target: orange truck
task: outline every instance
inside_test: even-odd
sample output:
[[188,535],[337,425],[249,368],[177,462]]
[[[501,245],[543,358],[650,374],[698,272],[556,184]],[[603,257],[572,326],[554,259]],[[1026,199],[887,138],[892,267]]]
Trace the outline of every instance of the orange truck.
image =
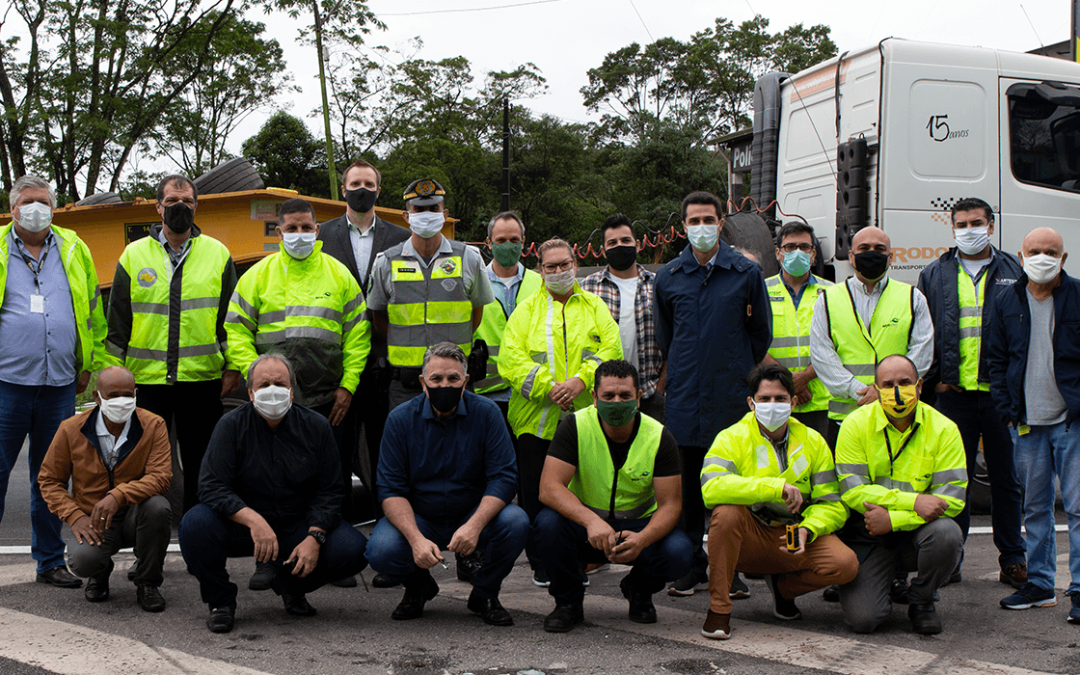
[[[261,189],[200,195],[194,221],[203,232],[219,240],[228,247],[241,274],[258,260],[278,250],[278,238],[275,231],[279,206],[288,199],[301,196],[296,191],[274,187]],[[148,234],[150,227],[161,222],[154,200],[138,198],[134,200],[80,206],[71,204],[55,209],[52,223],[75,231],[91,250],[102,291],[106,292],[110,287],[119,258],[126,245]],[[312,197],[302,197],[314,207],[317,221],[322,222],[341,216],[346,211],[344,202]],[[398,226],[407,227],[401,211],[375,207],[379,217]],[[443,230],[443,235],[453,239],[455,220],[449,219]],[[0,226],[11,221],[10,214],[0,214]]]

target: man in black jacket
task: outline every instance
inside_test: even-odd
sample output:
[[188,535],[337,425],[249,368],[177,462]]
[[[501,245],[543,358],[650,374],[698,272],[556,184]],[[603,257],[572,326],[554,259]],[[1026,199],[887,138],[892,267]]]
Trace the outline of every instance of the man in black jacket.
[[[995,233],[994,217],[990,206],[980,198],[958,200],[951,210],[952,231],[956,245],[920,273],[918,288],[926,297],[935,329],[934,361],[926,376],[927,386],[937,393],[937,409],[959,426],[966,452],[969,482],[965,508],[955,519],[966,539],[970,524],[970,492],[974,479],[980,436],[990,484],[993,539],[999,553],[999,581],[1019,589],[1028,581],[1024,543],[1020,531],[1022,497],[1014,466],[1012,441],[990,395],[990,375],[987,359],[988,346],[982,338],[989,335],[990,316],[995,297],[1016,282],[1024,272],[1015,257],[996,248],[990,242]],[[959,565],[949,581],[961,581]]]
[[992,396],[997,409],[1010,429],[1018,477],[1024,488],[1024,516],[1029,582],[999,603],[1008,610],[1056,605],[1055,576],[1057,572],[1054,476],[1058,476],[1069,527],[1069,582],[1066,593],[1072,599],[1068,622],[1080,624],[1080,434],[1076,434],[1076,420],[1080,415],[1080,281],[1069,277],[1061,268],[1067,256],[1061,235],[1049,228],[1041,227],[1030,232],[1023,241],[1021,255],[1024,273],[1018,281],[995,298],[989,330],[989,367]]
[[[342,193],[348,206],[344,215],[321,224],[318,239],[323,241],[323,252],[345,264],[366,294],[370,286],[370,274],[373,262],[377,254],[410,238],[410,231],[377,217],[374,206],[381,189],[381,174],[374,166],[363,160],[357,160],[346,169],[342,177]],[[373,477],[378,463],[378,453],[388,408],[389,367],[387,362],[385,338],[373,334],[371,350],[346,420],[345,434],[355,433],[356,417],[363,423],[370,470],[368,486],[374,499]]]

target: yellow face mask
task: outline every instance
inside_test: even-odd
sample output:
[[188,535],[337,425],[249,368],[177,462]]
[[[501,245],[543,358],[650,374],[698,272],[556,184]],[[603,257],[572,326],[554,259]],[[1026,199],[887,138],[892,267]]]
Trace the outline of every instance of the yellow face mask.
[[908,416],[915,408],[918,402],[917,385],[896,386],[885,389],[876,386],[879,394],[879,403],[888,417],[896,419],[902,419]]

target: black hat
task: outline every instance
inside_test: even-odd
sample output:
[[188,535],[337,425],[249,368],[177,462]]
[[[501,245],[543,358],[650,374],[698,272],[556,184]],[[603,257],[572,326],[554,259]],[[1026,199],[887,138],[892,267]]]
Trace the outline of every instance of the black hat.
[[405,191],[403,197],[407,205],[410,204],[417,206],[429,206],[443,202],[446,193],[444,189],[438,182],[433,179],[420,179],[411,183]]

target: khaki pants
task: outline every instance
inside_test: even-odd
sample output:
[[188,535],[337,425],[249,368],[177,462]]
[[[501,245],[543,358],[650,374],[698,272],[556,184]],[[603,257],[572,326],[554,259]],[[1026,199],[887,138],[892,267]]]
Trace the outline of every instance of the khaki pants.
[[844,584],[854,579],[858,571],[858,562],[855,554],[833,534],[819,537],[807,545],[804,554],[796,555],[780,550],[785,532],[784,526],[767,527],[755,518],[746,506],[721,504],[713,509],[708,541],[710,610],[722,614],[730,614],[732,605],[729,592],[735,571],[782,575],[776,587],[782,596],[788,599],[835,584]]

